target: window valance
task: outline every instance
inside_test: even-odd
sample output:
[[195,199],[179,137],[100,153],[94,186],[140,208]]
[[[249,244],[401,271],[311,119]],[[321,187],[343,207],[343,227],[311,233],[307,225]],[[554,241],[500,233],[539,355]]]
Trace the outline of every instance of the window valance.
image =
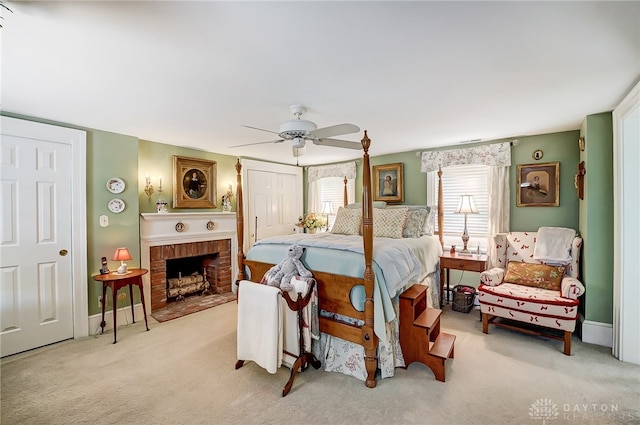
[[345,177],[348,179],[356,179],[356,161],[352,162],[322,166],[312,167],[308,167],[308,182],[311,183],[319,179],[331,177]]
[[421,172],[426,173],[450,166],[472,164],[481,164],[489,166],[511,166],[511,144],[508,142],[464,148],[438,151],[436,150],[432,151],[422,152],[421,157]]

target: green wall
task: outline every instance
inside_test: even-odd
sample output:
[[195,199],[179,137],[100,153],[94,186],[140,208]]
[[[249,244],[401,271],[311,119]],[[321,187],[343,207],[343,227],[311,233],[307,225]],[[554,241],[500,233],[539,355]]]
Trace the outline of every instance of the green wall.
[[603,323],[613,323],[613,173],[613,151],[612,114],[608,112],[586,117],[581,127],[581,136],[585,137],[585,150],[580,153],[580,159],[585,161],[585,195],[579,206],[580,220],[580,231],[584,239],[583,254],[582,280],[586,287],[584,309],[585,319]]
[[[577,141],[580,135],[578,130],[563,132],[519,137],[516,145],[512,147],[512,166],[510,172],[511,199],[510,206],[510,229],[514,231],[536,230],[542,226],[555,226],[579,229],[579,219],[578,200],[574,186],[574,176],[579,160],[579,150]],[[517,164],[560,162],[560,205],[556,207],[517,207]],[[419,172],[421,162],[415,151],[372,157],[370,161],[372,166],[399,162],[404,164],[405,186],[405,204],[427,204],[427,189],[426,174]],[[472,272],[460,272],[452,269],[450,287],[459,283],[474,286],[479,284],[479,274]],[[358,168],[356,187],[356,199],[361,199],[362,193],[361,188],[362,164]],[[544,154],[542,159],[537,161],[531,156],[536,149],[541,149]],[[514,138],[489,141],[481,144],[512,142]],[[467,147],[474,145],[440,147],[439,150]]]
[[[140,140],[138,154],[140,159],[136,165],[139,171],[138,177],[140,213],[156,213],[156,201],[160,198],[167,201],[169,212],[222,211],[221,198],[228,190],[228,185],[231,184],[235,194],[236,188],[237,175],[235,165],[238,157],[218,154],[199,150]],[[217,170],[216,208],[201,209],[173,209],[173,155],[215,161]],[[153,195],[149,199],[144,191],[146,174],[150,176],[154,191]],[[162,193],[158,194],[159,182],[159,176],[162,176]],[[232,199],[232,211],[235,211],[235,195]]]

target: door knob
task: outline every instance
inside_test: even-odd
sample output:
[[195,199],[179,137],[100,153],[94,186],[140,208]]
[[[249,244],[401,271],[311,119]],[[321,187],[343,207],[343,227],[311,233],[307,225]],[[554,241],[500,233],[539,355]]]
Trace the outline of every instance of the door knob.
[[69,252],[65,249],[61,249],[59,252],[59,255],[62,256],[66,256],[68,253]]

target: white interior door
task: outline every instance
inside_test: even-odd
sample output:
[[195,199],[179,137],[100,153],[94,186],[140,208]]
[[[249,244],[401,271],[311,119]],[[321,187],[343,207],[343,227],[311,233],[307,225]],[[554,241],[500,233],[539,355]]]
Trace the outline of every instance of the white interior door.
[[0,296],[1,304],[0,321],[1,355],[5,356],[74,337],[74,274],[71,254],[75,246],[72,235],[73,147],[70,143],[60,143],[50,140],[19,136],[17,132],[6,131],[4,116],[3,125],[0,162],[2,167],[0,192],[2,199],[0,237]]
[[247,160],[243,160],[243,184],[245,200],[245,252],[258,240],[273,236],[294,233],[296,220],[302,211],[302,172],[300,168],[290,166]]

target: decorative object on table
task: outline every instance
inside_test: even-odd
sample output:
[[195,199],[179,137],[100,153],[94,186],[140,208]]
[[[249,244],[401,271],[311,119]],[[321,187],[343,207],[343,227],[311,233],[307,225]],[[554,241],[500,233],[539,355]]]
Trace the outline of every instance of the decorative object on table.
[[583,201],[584,197],[584,177],[586,173],[585,162],[581,161],[578,165],[576,174],[574,179],[574,183],[577,193],[578,198]]
[[230,184],[229,183],[227,192],[223,195],[221,200],[222,202],[222,206],[223,212],[231,212],[232,207],[231,202],[231,198],[234,196],[232,188],[232,184]]
[[216,208],[216,188],[217,186],[216,181],[217,161],[203,160],[173,155],[174,182],[173,199],[173,208]]
[[120,261],[121,263],[117,270],[117,274],[123,275],[127,273],[127,265],[125,261],[133,260],[127,248],[122,246],[121,248],[117,248],[112,259],[112,260],[116,261]]
[[403,164],[404,163],[394,163],[385,165],[373,166],[373,182],[374,186],[373,195],[373,201],[385,201],[391,203],[400,203],[404,202]]
[[115,177],[111,177],[113,178],[108,179],[106,185],[107,189],[112,193],[116,194],[121,193],[125,190],[126,185],[122,179]]
[[326,223],[324,219],[321,215],[317,215],[314,213],[309,213],[305,216],[299,216],[297,226],[302,228],[308,233],[316,233],[317,229],[324,227]]
[[100,274],[106,274],[110,273],[110,270],[109,270],[106,257],[103,256],[101,259],[102,268],[100,270]]
[[167,201],[160,199],[159,198],[156,202],[157,213],[162,213],[160,214],[168,213],[168,208],[167,210],[168,205]]
[[328,230],[329,232],[328,225],[329,219],[329,215],[335,214],[334,213],[331,201],[323,201],[322,205],[321,214],[324,215],[324,220],[325,224],[324,226],[327,232]]
[[478,214],[479,212],[475,205],[473,198],[473,195],[461,195],[458,206],[454,213],[459,214],[464,214],[464,229],[462,237],[463,244],[463,248],[459,254],[462,255],[471,255],[470,251],[467,248],[469,237],[467,227],[467,215],[470,213],[474,214]]
[[551,163],[531,164],[521,164],[517,166],[518,189],[517,194],[517,206],[559,206],[559,162],[549,162]]
[[542,159],[543,157],[543,151],[539,149],[538,149],[534,151],[532,155],[533,159],[538,160]]
[[108,208],[112,213],[116,213],[116,214],[121,212],[125,209],[125,205],[124,201],[118,198],[113,198],[115,199],[110,200],[108,204]]
[[451,245],[450,249],[450,253],[453,254],[455,254],[456,250],[456,246],[455,245]]

